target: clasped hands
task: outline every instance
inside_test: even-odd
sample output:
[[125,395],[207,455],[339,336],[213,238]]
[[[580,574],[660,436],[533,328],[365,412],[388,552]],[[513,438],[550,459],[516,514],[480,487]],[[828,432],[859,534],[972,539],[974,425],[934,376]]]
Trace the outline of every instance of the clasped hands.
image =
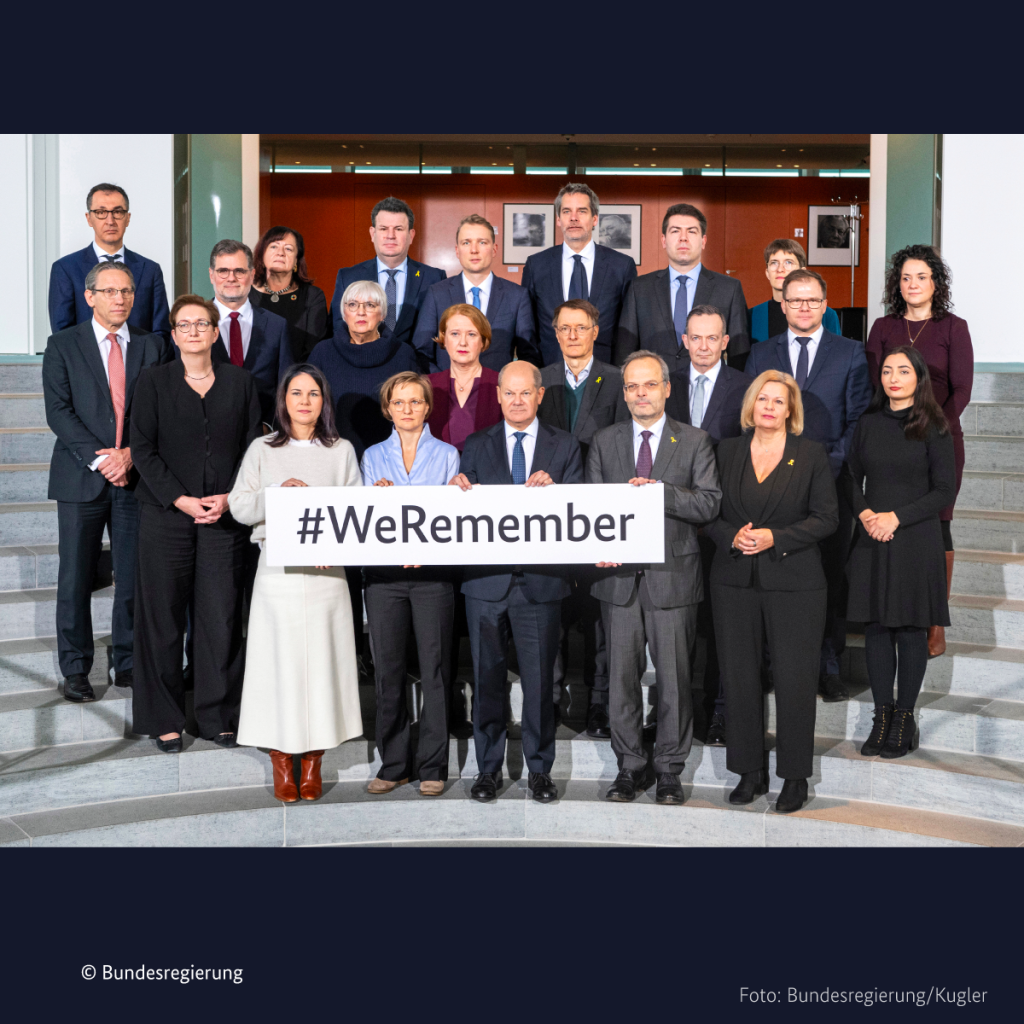
[[[530,476],[524,486],[529,487],[545,487],[556,483],[546,471],[537,471]],[[450,481],[449,486],[457,486],[465,492],[471,491],[474,485],[469,480],[466,474],[460,473]]]
[[127,485],[129,475],[133,465],[130,449],[107,448],[96,451],[96,456],[106,456],[97,468],[97,469],[113,486],[123,488]]
[[900,525],[898,518],[894,512],[886,513],[875,513],[869,509],[861,513],[859,518],[869,536],[877,542],[887,543],[892,541],[895,533]]
[[192,517],[196,525],[213,525],[228,511],[228,494],[223,494],[201,498],[194,498],[186,495],[182,496],[173,504],[182,512]]
[[753,523],[749,523],[738,531],[731,546],[746,556],[756,555],[774,547],[774,537],[772,531],[767,529],[753,529]]

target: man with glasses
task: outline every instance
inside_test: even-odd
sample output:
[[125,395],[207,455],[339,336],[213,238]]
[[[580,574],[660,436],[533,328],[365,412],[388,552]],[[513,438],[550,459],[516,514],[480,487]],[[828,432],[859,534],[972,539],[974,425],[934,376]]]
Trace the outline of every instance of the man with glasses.
[[[767,370],[777,370],[792,375],[801,389],[804,409],[804,435],[825,445],[835,479],[840,477],[856,425],[870,403],[873,392],[863,343],[836,335],[825,328],[823,321],[828,308],[826,283],[820,275],[806,268],[789,273],[782,286],[782,307],[787,319],[787,332],[753,346],[745,370],[752,379]],[[822,647],[819,693],[829,704],[849,699],[849,694],[840,677],[839,659],[846,645],[845,603],[846,595],[845,565],[852,536],[853,513],[841,487],[839,491],[839,528],[833,536],[819,544],[828,586],[825,634]]]
[[171,361],[170,343],[162,337],[129,325],[136,295],[134,278],[126,265],[105,263],[93,266],[83,280],[83,294],[92,318],[49,337],[43,360],[43,383],[47,423],[57,437],[50,465],[49,498],[57,502],[59,560],[56,619],[58,662],[64,681],[64,699],[78,704],[97,700],[89,678],[94,665],[94,633],[90,602],[106,529],[110,539],[115,587],[112,628],[115,686],[133,685],[133,603],[139,510],[134,491],[138,480],[129,445],[132,398],[141,369]]
[[248,370],[256,380],[264,423],[271,429],[274,421],[277,389],[279,382],[294,361],[285,319],[262,308],[254,307],[249,299],[255,275],[253,254],[247,246],[238,241],[222,240],[213,248],[210,263],[210,279],[214,292],[214,301],[221,316],[219,341],[211,352],[214,363],[230,363]]
[[[788,326],[782,306],[782,286],[787,276],[794,271],[808,267],[806,252],[800,244],[790,239],[776,239],[766,247],[764,255],[766,267],[766,276],[772,289],[772,299],[751,309],[751,338],[754,343],[763,342],[786,332]],[[823,323],[826,330],[837,335],[842,331],[837,313],[830,307],[826,307]]]
[[131,220],[128,196],[118,185],[99,184],[88,193],[86,221],[94,233],[94,241],[84,249],[58,260],[51,269],[49,295],[49,311],[51,330],[55,334],[75,325],[92,321],[93,313],[86,299],[85,279],[96,264],[121,263],[129,269],[135,282],[135,293],[129,326],[160,335],[170,342],[169,310],[162,271],[159,264],[125,248],[124,237]]
[[597,568],[614,570],[592,586],[591,594],[600,600],[608,647],[611,743],[621,769],[606,798],[616,802],[631,802],[650,785],[648,756],[644,744],[642,679],[648,646],[655,669],[657,697],[657,726],[653,763],[658,804],[681,805],[685,799],[680,779],[692,745],[693,731],[690,656],[703,589],[697,529],[716,518],[722,498],[714,453],[708,434],[667,417],[664,409],[671,390],[668,365],[659,355],[642,350],[629,355],[622,369],[625,400],[632,419],[600,431],[589,446],[586,483],[627,483],[639,488],[659,481],[664,484],[665,562],[647,565],[600,563]]

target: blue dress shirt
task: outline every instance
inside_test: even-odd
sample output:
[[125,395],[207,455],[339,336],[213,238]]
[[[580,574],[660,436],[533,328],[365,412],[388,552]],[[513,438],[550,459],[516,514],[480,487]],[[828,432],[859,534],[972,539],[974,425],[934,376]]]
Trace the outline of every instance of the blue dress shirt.
[[[686,311],[687,317],[692,309],[698,280],[703,264],[699,264],[691,271],[684,276],[673,268],[669,267],[671,292],[671,299],[673,318],[675,317],[677,298],[684,285],[687,289],[686,296]],[[681,284],[676,284],[681,280],[685,282]]]
[[[393,268],[398,271],[395,276],[396,294],[396,304],[395,313],[396,323],[401,314],[405,296],[408,277],[408,258],[397,268]],[[378,257],[377,261],[378,282],[385,293],[389,276],[389,269]]]
[[432,436],[429,425],[424,424],[411,473],[406,473],[401,442],[398,432],[394,430],[390,438],[369,448],[364,454],[361,467],[364,486],[374,486],[379,479],[388,479],[398,486],[445,486],[459,473],[460,455],[456,448]]

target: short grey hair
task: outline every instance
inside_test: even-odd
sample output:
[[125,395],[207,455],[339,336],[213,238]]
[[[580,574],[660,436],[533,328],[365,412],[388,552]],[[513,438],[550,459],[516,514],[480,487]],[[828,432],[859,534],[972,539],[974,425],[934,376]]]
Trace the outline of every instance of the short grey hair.
[[252,250],[244,243],[234,240],[227,239],[218,242],[212,250],[210,260],[210,269],[216,269],[217,259],[222,256],[230,256],[242,252],[246,255],[248,269],[254,269],[254,260]]
[[382,322],[387,317],[388,303],[384,290],[377,282],[364,280],[352,283],[344,292],[341,301],[341,309],[343,313],[345,305],[350,301],[375,301],[380,305]]
[[562,201],[566,195],[585,195],[589,199],[592,214],[596,215],[599,213],[600,203],[598,196],[590,187],[582,183],[568,183],[561,190],[556,198],[554,206],[556,219],[560,216]]
[[95,292],[99,276],[105,271],[112,270],[116,270],[125,273],[129,279],[133,291],[136,286],[134,276],[130,269],[122,262],[102,262],[93,267],[89,272],[85,280],[85,289],[90,292]]
[[634,362],[645,359],[654,360],[660,365],[662,374],[662,382],[667,384],[670,380],[670,373],[669,368],[665,360],[658,354],[648,350],[638,350],[627,357],[623,363],[621,368],[621,372],[624,378],[627,367]]
[[539,389],[543,386],[543,379],[541,371],[536,365],[527,362],[523,360],[517,360],[507,364],[499,373],[498,387],[502,387],[507,371],[517,366],[529,366],[532,371],[533,381],[533,386]]

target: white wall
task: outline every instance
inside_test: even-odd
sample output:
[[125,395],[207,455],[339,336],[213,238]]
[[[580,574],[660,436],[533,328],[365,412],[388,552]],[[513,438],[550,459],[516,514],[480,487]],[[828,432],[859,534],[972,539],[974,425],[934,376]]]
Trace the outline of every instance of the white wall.
[[868,295],[867,320],[869,328],[879,318],[884,316],[885,310],[882,298],[884,290],[887,256],[887,194],[888,134],[871,134],[870,166],[871,170],[870,200],[869,213],[871,226],[868,259]]
[[0,278],[4,281],[5,299],[0,305],[0,353],[30,353],[32,296],[31,268],[32,264],[31,179],[31,136],[22,134],[0,134],[0,194],[4,195],[8,211],[7,243],[0,247]]
[[1018,327],[999,298],[1008,289],[1011,295],[1024,277],[1024,209],[1015,201],[1024,160],[1024,134],[945,134],[943,146],[943,201],[942,254],[952,270],[955,311],[969,322],[977,363],[1024,363],[1024,351]]

